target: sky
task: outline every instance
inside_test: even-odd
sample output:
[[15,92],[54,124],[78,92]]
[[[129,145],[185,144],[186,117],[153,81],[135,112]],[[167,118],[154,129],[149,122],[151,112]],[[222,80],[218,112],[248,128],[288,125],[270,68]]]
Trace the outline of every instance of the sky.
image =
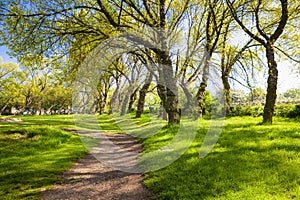
[[2,62],[12,62],[17,63],[17,59],[13,58],[12,59],[9,55],[8,56],[6,52],[8,51],[6,47],[4,46],[0,46],[0,55],[2,58]]
[[[279,76],[278,79],[278,93],[282,93],[289,89],[298,88],[300,88],[300,71],[295,66],[294,69],[292,65],[289,61],[285,61],[285,62],[278,63]],[[2,58],[2,62],[12,62],[17,63],[17,59],[16,58],[12,58],[6,53],[8,49],[4,46],[0,46],[0,55]],[[266,89],[267,82],[266,77],[261,76],[258,80],[258,85],[263,88]],[[236,84],[234,84],[233,89],[246,89]]]
[[279,69],[278,76],[278,90],[279,92],[283,92],[287,90],[287,89],[296,88],[300,88],[300,72],[298,68],[297,70],[295,66],[294,68],[291,63],[287,61],[285,62],[278,63],[278,71]]
[[[285,62],[279,62],[277,63],[278,67],[278,93],[282,93],[289,89],[298,88],[300,88],[300,65],[293,64],[288,61],[283,61]],[[245,43],[249,41],[249,36],[242,31],[237,31],[234,36],[230,43],[241,48],[245,45]],[[259,85],[258,87],[265,89],[267,88],[267,69],[265,72],[266,75],[261,74],[257,74],[257,79],[258,83],[255,85]],[[239,89],[243,89],[242,87],[237,84],[235,84],[238,90]],[[233,89],[235,89],[234,86]]]

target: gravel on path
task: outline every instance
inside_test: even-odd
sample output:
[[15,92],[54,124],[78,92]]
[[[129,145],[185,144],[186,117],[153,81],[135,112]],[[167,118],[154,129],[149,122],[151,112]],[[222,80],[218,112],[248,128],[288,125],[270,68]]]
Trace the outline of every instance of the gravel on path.
[[[153,199],[155,195],[144,187],[142,183],[143,179],[143,174],[139,173],[132,173],[121,171],[105,165],[96,159],[93,155],[89,153],[83,158],[79,160],[67,171],[63,173],[61,182],[54,185],[54,189],[43,191],[42,199],[47,200],[103,200],[115,200],[119,199],[126,200],[142,200]],[[121,134],[105,134],[109,140],[122,149],[126,148],[126,151],[131,151],[137,153],[141,152],[142,146],[136,143],[135,139],[129,135]]]

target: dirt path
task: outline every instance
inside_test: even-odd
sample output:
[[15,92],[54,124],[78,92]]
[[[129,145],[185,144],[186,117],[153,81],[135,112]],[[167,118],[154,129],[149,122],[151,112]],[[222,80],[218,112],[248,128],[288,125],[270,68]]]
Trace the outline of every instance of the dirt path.
[[[114,168],[106,166],[95,158],[92,154],[98,153],[97,148],[96,151],[92,152],[76,162],[71,169],[64,173],[61,183],[56,184],[52,190],[47,190],[43,192],[43,199],[48,200],[63,200],[67,199],[74,200],[114,200],[118,199],[127,200],[138,200],[153,199],[153,194],[142,186],[143,175],[138,173],[130,173],[118,170]],[[134,155],[141,151],[142,147],[136,143],[134,138],[128,135],[118,134],[101,134],[103,135],[99,138],[104,137],[114,144],[117,148],[121,149],[127,153],[130,152]],[[124,164],[128,164],[131,169],[133,164],[132,161],[133,157],[130,155],[127,163],[126,157],[118,161]],[[117,158],[112,157],[114,161],[115,163]]]

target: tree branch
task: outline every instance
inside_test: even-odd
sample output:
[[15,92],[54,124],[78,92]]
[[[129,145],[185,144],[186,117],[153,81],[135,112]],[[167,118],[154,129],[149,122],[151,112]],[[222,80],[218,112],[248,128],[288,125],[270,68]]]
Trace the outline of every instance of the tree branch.
[[258,12],[259,14],[259,9],[261,4],[261,0],[258,0],[258,4],[255,10],[255,16],[256,20],[255,18],[256,23],[256,27],[259,33],[260,33],[268,42],[269,38],[263,31],[260,27],[259,19],[259,15]]
[[252,33],[243,23],[238,17],[235,11],[234,10],[232,3],[231,4],[230,0],[226,0],[227,4],[228,5],[233,17],[234,17],[235,20],[240,26],[250,37],[254,39],[260,43],[264,46],[268,45],[266,43],[266,42],[255,34]]
[[287,57],[293,61],[297,63],[300,63],[300,60],[297,60],[292,57],[278,47],[276,46],[273,47],[275,48],[285,55]]
[[288,18],[288,5],[287,0],[280,0],[281,2],[281,9],[282,7],[281,14],[282,14],[280,20],[279,25],[275,31],[273,35],[271,35],[270,40],[271,43],[273,44],[279,37],[282,33],[287,22]]

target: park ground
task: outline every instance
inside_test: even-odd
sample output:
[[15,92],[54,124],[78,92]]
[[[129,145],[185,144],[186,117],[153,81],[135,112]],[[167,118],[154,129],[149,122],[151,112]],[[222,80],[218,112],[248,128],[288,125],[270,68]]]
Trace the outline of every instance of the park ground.
[[[146,173],[143,182],[146,188],[155,193],[157,199],[271,199],[300,199],[300,119],[275,118],[273,125],[261,125],[261,117],[232,117],[226,119],[223,130],[217,143],[209,154],[203,158],[199,158],[199,152],[210,123],[209,119],[200,119],[196,137],[186,152],[177,160],[163,169]],[[83,157],[88,153],[79,136],[63,130],[75,128],[73,115],[55,115],[53,116],[21,116],[22,121],[0,123],[0,199],[40,199],[43,190],[53,188],[62,178],[62,173],[70,168],[74,162]],[[151,137],[137,140],[142,144],[144,154],[158,149],[169,143],[177,133],[178,127],[164,127]],[[122,131],[117,125],[116,120],[107,115],[99,116],[99,122],[104,132],[124,134],[124,128]],[[144,118],[137,120],[137,124],[147,129],[148,119],[146,115]]]

